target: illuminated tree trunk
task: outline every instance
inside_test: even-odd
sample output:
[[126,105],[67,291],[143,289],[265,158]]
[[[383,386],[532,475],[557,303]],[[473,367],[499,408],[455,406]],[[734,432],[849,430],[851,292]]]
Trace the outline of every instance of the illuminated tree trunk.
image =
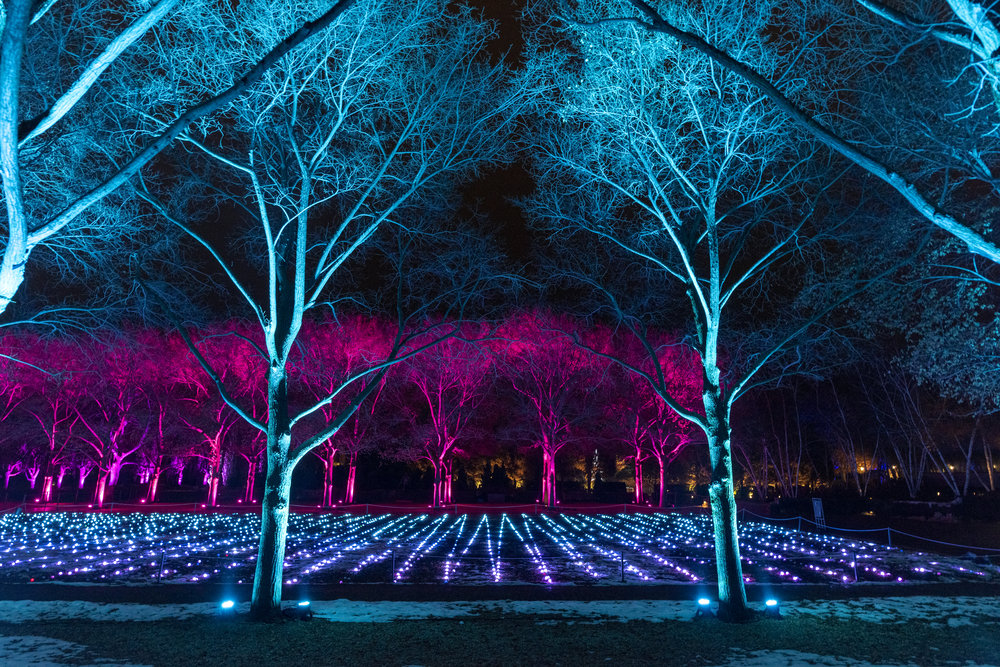
[[162,468],[157,467],[150,477],[146,497],[147,502],[151,503],[155,502],[157,493],[159,479],[162,472]]
[[98,508],[102,508],[105,501],[108,488],[107,480],[108,475],[105,471],[101,470],[98,475],[97,482],[95,489],[93,500],[93,505]]
[[357,457],[357,452],[350,452],[349,466],[345,491],[344,502],[346,504],[354,504],[355,488],[355,481]]
[[253,587],[250,614],[256,620],[275,620],[281,617],[280,606],[283,576],[283,560],[286,542],[290,500],[290,491],[293,468],[290,458],[291,442],[291,428],[288,412],[287,378],[283,363],[272,360],[268,375],[267,468],[261,511],[261,529],[258,555]]
[[432,502],[432,507],[436,508],[441,505],[442,475],[441,462],[437,459],[433,459],[432,462],[433,471]]
[[37,479],[42,469],[38,466],[28,466],[25,471],[25,475],[29,482],[29,488],[33,491],[36,485]]
[[709,364],[705,371],[705,388],[702,399],[705,409],[711,472],[709,488],[709,498],[713,522],[719,601],[719,615],[723,620],[734,621],[747,620],[750,616],[743,579],[737,528],[736,504],[734,495],[731,448],[731,432],[728,417],[719,386],[719,369]]
[[656,458],[658,466],[659,485],[658,500],[658,506],[661,508],[665,507],[665,494],[666,464],[663,456],[658,453],[654,453],[654,458]]
[[216,506],[217,504],[218,490],[220,479],[217,475],[213,475],[209,482],[208,489],[207,500],[206,504],[211,507]]
[[331,508],[334,504],[333,479],[335,467],[334,462],[337,452],[335,448],[326,445],[327,448],[323,451],[321,458],[324,470],[323,491],[322,506]]
[[448,504],[453,502],[452,497],[452,469],[453,461],[443,462],[443,473],[444,473],[442,482],[443,486],[442,499],[442,504]]
[[[256,620],[272,620],[280,617],[280,606],[283,577],[283,558],[285,551],[289,513],[289,503],[292,472],[284,455],[272,456],[269,450],[267,473],[261,511],[261,532],[251,605],[251,616]],[[280,440],[273,447],[282,448]],[[283,439],[287,448],[287,433]]]
[[6,465],[5,485],[5,489],[9,489],[9,483],[12,477],[20,474],[23,464],[19,461],[15,461]]
[[243,500],[245,503],[249,503],[253,501],[253,497],[256,473],[257,473],[257,464],[256,459],[252,461],[248,459],[248,470],[245,485],[245,490]]
[[53,477],[50,475],[45,476],[43,481],[42,498],[43,502],[47,503],[52,501],[53,493]]
[[555,475],[554,452],[551,452],[543,443],[542,499],[542,503],[552,507],[556,504],[556,480]]
[[109,467],[107,478],[107,482],[108,486],[115,486],[117,483],[124,460],[124,457],[120,458],[116,456]]
[[93,465],[78,465],[78,490],[84,489],[85,483],[87,478],[93,469]]
[[992,451],[985,437],[983,446],[984,450],[984,456],[986,464],[986,468],[988,475],[989,491],[996,491],[993,468],[993,460]]
[[635,502],[641,505],[644,501],[643,479],[641,454],[637,447],[634,460],[635,462],[634,476],[635,482]]

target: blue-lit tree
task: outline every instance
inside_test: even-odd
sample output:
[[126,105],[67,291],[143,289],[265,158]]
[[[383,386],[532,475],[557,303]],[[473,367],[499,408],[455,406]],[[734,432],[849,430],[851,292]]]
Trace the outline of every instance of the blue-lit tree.
[[[737,537],[731,447],[731,407],[745,392],[787,370],[810,325],[858,288],[859,271],[844,280],[822,262],[813,218],[825,212],[823,166],[792,131],[792,124],[754,86],[676,40],[653,33],[632,21],[601,21],[629,10],[628,2],[589,2],[554,12],[576,20],[553,40],[566,59],[557,61],[543,44],[534,51],[536,59],[551,63],[560,93],[544,111],[546,121],[533,148],[539,188],[527,209],[539,223],[568,239],[567,252],[586,253],[569,263],[576,279],[604,297],[604,306],[646,350],[641,361],[590,345],[592,352],[612,359],[646,380],[671,409],[697,426],[707,438],[711,477],[709,492],[713,515],[721,615],[737,621],[748,616]],[[698,13],[670,12],[671,19],[775,77],[796,55],[765,36],[776,3],[714,0],[702,4]],[[678,312],[688,319],[686,343],[696,352],[701,374],[699,405],[687,405],[668,380],[661,353],[646,331],[675,327]],[[839,246],[827,236],[825,253]]]
[[[376,388],[389,367],[461,332],[449,323],[423,326],[428,311],[459,322],[468,303],[496,284],[493,263],[465,236],[460,249],[449,249],[442,219],[451,215],[445,204],[454,183],[506,158],[516,117],[532,96],[532,77],[514,77],[507,62],[491,62],[487,50],[495,33],[470,10],[437,0],[401,3],[382,0],[357,5],[323,34],[280,61],[248,94],[182,137],[192,170],[187,179],[201,178],[202,208],[186,197],[168,195],[171,177],[149,181],[143,195],[157,212],[210,254],[259,328],[252,339],[266,367],[267,414],[263,419],[246,406],[189,337],[190,347],[226,402],[248,423],[267,436],[267,470],[262,507],[262,531],[252,601],[253,616],[267,619],[279,611],[292,470],[307,454],[333,437]],[[291,368],[303,323],[310,311],[339,310],[365,293],[356,283],[396,285],[379,295],[383,307],[396,308],[397,329],[385,355],[345,374],[334,388],[318,399],[296,384]],[[257,62],[288,29],[316,11],[316,2],[241,2],[205,31],[203,13],[191,11],[187,30],[203,33],[203,43],[179,59],[173,74],[177,86],[193,90],[225,88],[246,64]],[[415,249],[432,241],[437,258],[421,271],[412,265]],[[221,234],[252,256],[249,268],[239,254],[233,259],[210,225],[226,224]],[[372,261],[372,241],[399,240],[387,261]],[[326,406],[347,396],[342,408],[318,428],[310,428]],[[199,228],[198,209],[215,211],[222,206],[226,217]],[[158,60],[176,53],[174,44],[164,42]],[[155,93],[155,88],[139,85],[140,95]]]
[[[696,34],[646,0],[628,0],[598,17],[588,17],[594,22],[610,25],[623,23],[666,36],[703,54],[719,67],[738,76],[756,89],[800,128],[834,152],[844,157],[896,190],[918,216],[955,238],[973,255],[1000,262],[1000,246],[994,241],[989,218],[963,219],[962,215],[945,209],[933,192],[920,184],[917,178],[886,158],[868,150],[867,137],[854,138],[824,122],[822,115],[808,112],[809,104],[796,95],[793,83],[811,74],[794,68],[798,63],[790,63],[790,68],[778,77],[708,36]],[[950,48],[961,49],[971,57],[973,67],[953,72],[956,79],[969,72],[982,75],[967,110],[971,114],[983,110],[979,93],[989,90],[995,101],[997,87],[996,44],[1000,42],[1000,31],[995,27],[996,12],[970,0],[949,0],[951,22],[936,16],[929,19],[911,16],[876,0],[856,0],[859,7],[863,6],[890,24],[917,35],[916,40],[936,39]],[[786,6],[788,13],[798,19],[785,25],[773,24],[774,33],[794,31],[805,46],[803,52],[813,48],[828,33],[857,49],[856,36],[865,33],[863,28],[852,34],[831,29],[831,23],[836,21],[823,2],[813,6]],[[898,56],[916,41],[907,39],[888,63],[867,62],[861,66],[855,58],[844,77],[863,69],[877,77],[882,68],[898,63]],[[966,155],[974,171],[983,165],[979,155]],[[894,113],[904,113],[902,105],[894,108]],[[918,62],[913,65],[921,69],[925,64]]]
[[149,110],[130,105],[124,90],[139,79],[138,73],[168,72],[173,55],[153,64],[137,48],[157,30],[190,42],[202,29],[179,35],[180,26],[171,20],[180,7],[202,7],[203,3],[172,0],[121,2],[110,8],[88,0],[51,1],[13,0],[0,6],[0,191],[4,200],[2,257],[0,261],[0,315],[5,312],[22,285],[30,256],[40,248],[46,248],[57,267],[72,272],[98,260],[110,249],[148,228],[127,198],[115,194],[197,120],[223,109],[245,92],[284,55],[334,22],[356,0],[341,0],[323,8],[269,41],[270,50],[259,52],[257,60],[240,62],[243,68],[236,72],[228,62],[218,75],[228,78],[228,85],[185,100],[162,79],[161,92],[172,99],[155,110],[162,123],[140,137],[131,132]]

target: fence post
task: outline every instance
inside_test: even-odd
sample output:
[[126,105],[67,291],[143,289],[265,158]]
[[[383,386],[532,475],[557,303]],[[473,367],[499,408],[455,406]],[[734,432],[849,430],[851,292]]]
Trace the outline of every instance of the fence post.
[[858,583],[857,561],[857,557],[856,553],[852,553],[852,560],[854,571],[854,575],[855,583]]
[[391,556],[390,584],[395,582],[395,551],[392,549]]
[[892,548],[891,531],[891,527],[887,527],[887,532],[888,544],[889,548]]
[[625,579],[625,569],[624,554],[623,550],[620,550],[621,574],[621,582],[624,583]]
[[802,517],[800,516],[798,516],[798,529],[797,527],[798,532],[801,532],[801,525]]
[[165,555],[165,551],[161,550],[161,555],[159,561],[159,568],[157,578],[157,583],[162,583],[162,574],[164,565]]

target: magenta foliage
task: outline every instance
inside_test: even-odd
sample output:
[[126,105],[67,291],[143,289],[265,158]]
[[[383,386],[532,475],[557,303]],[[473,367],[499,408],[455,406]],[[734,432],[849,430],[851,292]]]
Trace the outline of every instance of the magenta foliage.
[[[517,312],[499,325],[464,323],[456,335],[392,368],[383,378],[363,374],[392,350],[394,327],[376,318],[355,315],[305,323],[289,375],[290,401],[309,406],[355,377],[351,388],[303,419],[303,439],[325,428],[369,380],[380,383],[349,420],[314,452],[324,466],[323,503],[352,502],[358,457],[370,450],[398,459],[425,462],[434,475],[432,502],[438,504],[452,502],[453,462],[474,453],[492,457],[505,441],[540,450],[542,460],[541,493],[545,502],[556,503],[557,455],[569,446],[588,451],[630,437],[635,461],[661,460],[661,474],[689,440],[689,427],[665,406],[644,382],[579,344],[643,364],[644,349],[623,347],[609,329],[538,311]],[[252,501],[265,443],[263,433],[239,419],[177,333],[138,328],[77,338],[44,338],[22,332],[0,339],[0,354],[19,357],[24,364],[0,356],[0,455],[8,480],[19,475],[41,481],[40,498],[52,500],[68,471],[74,473],[79,487],[89,484],[96,504],[108,503],[119,475],[132,474],[146,486],[146,501],[156,500],[163,472],[174,470],[180,482],[185,469],[195,462],[203,475],[207,503],[218,503],[230,464],[238,460],[246,474],[240,500]],[[206,360],[216,369],[228,395],[261,423],[266,422],[266,362],[258,327],[238,320],[190,331]],[[661,376],[678,401],[697,410],[699,379],[692,356],[665,336],[656,342]],[[421,344],[420,336],[407,343],[412,350]]]

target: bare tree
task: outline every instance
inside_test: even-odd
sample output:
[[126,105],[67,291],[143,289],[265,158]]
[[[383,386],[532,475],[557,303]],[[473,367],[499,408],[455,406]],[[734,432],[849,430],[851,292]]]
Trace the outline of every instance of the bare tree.
[[[613,25],[622,23],[667,36],[677,43],[700,52],[718,66],[739,77],[756,90],[799,127],[831,150],[844,157],[895,189],[921,217],[957,239],[973,254],[987,258],[994,262],[1000,261],[1000,247],[982,231],[990,227],[986,221],[966,222],[940,208],[935,200],[898,169],[866,151],[864,145],[851,141],[829,127],[805,110],[805,104],[797,101],[793,83],[804,79],[802,72],[795,76],[786,69],[767,71],[719,41],[687,29],[677,20],[644,0],[626,0],[603,15],[585,17],[584,21],[590,25]],[[975,10],[969,15],[973,22],[980,20],[983,15],[982,7],[965,0],[957,0],[952,5],[967,5]],[[807,43],[815,44],[817,36],[810,36]],[[716,14],[720,20],[727,20],[722,14]],[[864,0],[868,4],[875,6],[870,0]]]
[[485,350],[464,340],[482,339],[482,326],[466,325],[462,340],[453,339],[436,345],[431,349],[404,362],[399,370],[406,376],[405,386],[397,394],[397,400],[401,400],[400,411],[408,415],[412,440],[400,453],[406,459],[427,461],[433,470],[432,507],[439,507],[452,501],[452,471],[455,457],[463,453],[464,441],[469,438],[475,426],[477,410],[493,383],[492,360]]
[[[359,4],[308,46],[286,56],[244,97],[210,123],[184,137],[184,146],[212,166],[205,187],[250,226],[239,236],[256,258],[261,275],[250,281],[226,254],[226,245],[214,245],[182,208],[168,206],[155,196],[155,183],[143,194],[155,210],[201,245],[215,260],[259,326],[257,352],[266,363],[267,417],[262,420],[236,397],[189,338],[190,347],[226,401],[248,423],[267,436],[267,469],[262,510],[262,530],[252,603],[253,616],[264,619],[279,613],[291,476],[297,462],[338,432],[391,366],[460,331],[446,324],[415,340],[410,299],[413,276],[404,274],[384,303],[398,306],[397,332],[385,356],[344,378],[334,390],[293,410],[297,398],[289,365],[308,312],[358,299],[350,278],[365,270],[363,251],[377,235],[416,233],[431,239],[447,254],[439,223],[449,185],[505,158],[515,119],[532,94],[531,78],[515,79],[505,62],[489,63],[486,51],[494,32],[468,9],[433,0],[401,3],[383,1]],[[232,10],[239,18],[237,32],[205,31],[199,51],[174,76],[210,87],[219,86],[216,63],[257,62],[275,37],[313,11],[311,3],[289,1],[276,10],[273,3],[243,3]],[[457,254],[439,260],[438,275],[420,274],[422,294],[435,284],[446,290],[420,306],[445,318],[462,317],[462,308],[489,284],[490,261],[463,261]],[[327,405],[344,394],[352,397],[334,418],[310,433],[305,430]],[[378,272],[376,279],[391,285],[393,276]]]
[[0,178],[4,207],[3,253],[0,262],[0,314],[5,312],[23,283],[28,260],[35,250],[46,246],[59,262],[91,259],[137,232],[141,223],[121,198],[112,202],[111,197],[197,120],[224,109],[251,88],[282,57],[338,20],[355,0],[342,0],[268,41],[268,47],[239,71],[226,67],[227,84],[190,100],[179,100],[165,79],[159,90],[172,98],[160,107],[162,124],[143,138],[119,131],[143,122],[146,108],[130,107],[127,120],[121,115],[129,100],[124,92],[144,74],[169,71],[174,55],[169,53],[155,65],[138,53],[138,48],[158,26],[162,35],[179,35],[178,26],[169,20],[181,6],[204,6],[201,2],[183,3],[177,0],[122,2],[112,8],[90,0],[51,1],[13,0],[0,9]]
[[[645,26],[630,20],[594,26],[605,15],[622,9],[618,2],[593,2],[564,13],[580,19],[557,36],[569,55],[552,65],[553,77],[561,74],[558,98],[545,111],[548,122],[533,147],[539,194],[526,205],[534,218],[563,237],[581,236],[603,241],[604,252],[588,247],[570,270],[575,278],[603,297],[604,306],[646,352],[641,363],[591,346],[592,351],[622,364],[647,382],[673,411],[697,426],[707,438],[711,472],[710,497],[714,522],[721,615],[737,620],[748,615],[737,539],[731,447],[731,406],[747,391],[785,371],[798,357],[796,349],[815,322],[861,287],[857,274],[845,282],[828,271],[836,264],[819,260],[816,216],[823,216],[824,179],[811,151],[790,135],[790,124],[755,87],[676,40],[651,38]],[[672,19],[769,73],[777,72],[792,56],[763,37],[773,3],[761,2],[749,7],[735,0],[717,0],[704,5],[696,16],[678,11]],[[671,326],[681,312],[677,303],[687,304],[688,336],[684,342],[696,352],[700,374],[700,405],[686,404],[669,381],[650,329]],[[797,294],[779,306],[789,281],[799,285]],[[534,57],[552,63],[551,50],[538,46]],[[586,246],[567,244],[564,257]],[[812,261],[823,269],[810,275]]]
[[577,332],[578,323],[566,318],[542,312],[528,312],[509,319],[504,326],[505,336],[502,349],[503,374],[520,397],[525,424],[531,424],[529,432],[533,448],[539,449],[542,455],[541,502],[551,507],[557,503],[556,457],[563,449],[590,439],[589,426],[597,412],[596,399],[604,365],[574,345],[571,336],[564,331]]

